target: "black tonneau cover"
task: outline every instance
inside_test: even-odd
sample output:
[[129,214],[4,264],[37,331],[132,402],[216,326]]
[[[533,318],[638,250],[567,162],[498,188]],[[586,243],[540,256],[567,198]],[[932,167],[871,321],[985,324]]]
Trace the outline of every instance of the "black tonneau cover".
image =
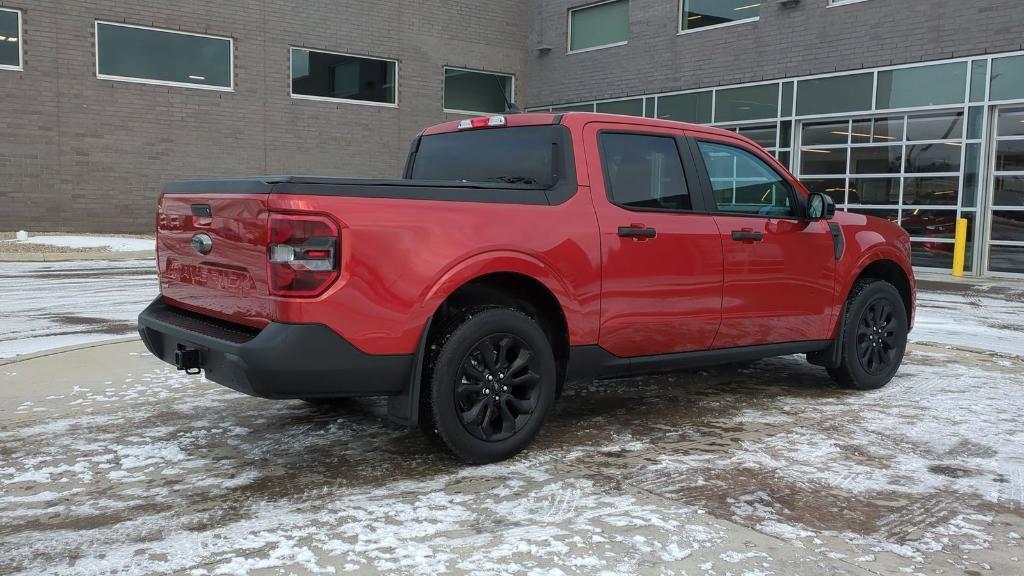
[[282,194],[430,200],[524,204],[551,204],[548,194],[550,190],[540,186],[503,183],[416,180],[404,179],[379,179],[284,175],[234,178],[191,179],[172,181],[162,191],[166,194]]

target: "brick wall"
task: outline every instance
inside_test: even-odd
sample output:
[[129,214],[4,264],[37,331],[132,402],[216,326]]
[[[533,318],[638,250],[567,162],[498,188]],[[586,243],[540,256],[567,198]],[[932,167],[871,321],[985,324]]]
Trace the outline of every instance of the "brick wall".
[[[151,0],[0,0],[0,6],[23,10],[24,72],[0,71],[0,230],[16,229],[108,232],[152,230],[155,200],[164,182],[181,177],[278,173],[325,174],[359,176],[399,176],[410,138],[425,126],[448,119],[442,112],[443,65],[516,73],[518,87],[523,85],[528,6],[519,2],[477,2],[473,0],[263,0],[158,2]],[[100,80],[95,77],[94,21],[98,19],[232,37],[235,42],[235,92],[224,92]],[[399,107],[393,108],[291,99],[289,81],[289,45],[399,60]]]
[[[530,12],[536,25],[529,35],[533,44],[527,59],[528,86],[525,98],[530,106],[619,97],[790,77],[1024,49],[1021,28],[1021,0],[871,0],[830,7],[827,0],[803,0],[795,8],[783,8],[773,0],[763,0],[760,21],[678,35],[679,0],[630,0],[630,36],[628,45],[574,54],[566,54],[566,21],[568,8],[589,4],[589,0],[531,0]],[[537,55],[536,47],[543,44],[553,48],[547,55]]]

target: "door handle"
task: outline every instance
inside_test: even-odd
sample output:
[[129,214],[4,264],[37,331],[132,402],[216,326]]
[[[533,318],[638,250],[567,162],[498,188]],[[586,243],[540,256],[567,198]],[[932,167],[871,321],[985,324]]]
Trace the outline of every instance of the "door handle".
[[759,231],[755,231],[751,229],[740,230],[732,231],[732,239],[735,241],[740,241],[748,243],[763,241],[764,237],[763,233]]
[[627,227],[618,227],[618,236],[624,238],[632,238],[642,240],[655,238],[657,234],[655,228],[650,228],[640,224],[634,224]]

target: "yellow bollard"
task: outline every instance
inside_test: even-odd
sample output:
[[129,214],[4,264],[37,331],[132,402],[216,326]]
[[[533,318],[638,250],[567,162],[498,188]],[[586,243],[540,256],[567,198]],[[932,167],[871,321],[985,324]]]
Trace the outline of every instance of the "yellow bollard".
[[966,249],[968,225],[968,220],[963,218],[959,218],[956,225],[953,266],[952,275],[956,277],[962,277],[964,274]]

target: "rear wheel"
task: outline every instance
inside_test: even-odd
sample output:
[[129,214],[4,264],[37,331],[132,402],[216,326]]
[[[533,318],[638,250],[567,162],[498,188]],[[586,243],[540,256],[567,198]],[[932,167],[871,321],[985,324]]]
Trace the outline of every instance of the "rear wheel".
[[843,386],[860,390],[870,390],[880,388],[888,383],[899,369],[906,350],[908,327],[907,315],[901,296],[894,286],[882,280],[862,280],[856,284],[849,298],[843,336],[840,367],[829,369],[830,375]]
[[554,402],[556,383],[556,365],[551,345],[540,326],[526,315],[510,308],[490,308],[472,314],[452,330],[441,346],[433,365],[426,414],[428,424],[447,448],[458,457],[470,463],[487,463],[506,459],[524,449],[535,437]]

